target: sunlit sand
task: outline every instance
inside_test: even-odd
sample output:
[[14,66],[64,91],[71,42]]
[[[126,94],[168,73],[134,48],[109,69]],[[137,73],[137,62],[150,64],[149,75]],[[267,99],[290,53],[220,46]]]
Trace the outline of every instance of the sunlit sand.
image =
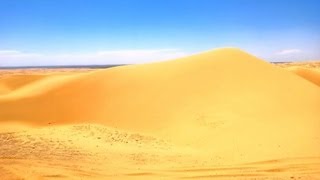
[[0,71],[0,176],[9,179],[45,179],[49,178],[90,179],[140,179],[179,178],[254,179],[320,179],[320,66],[309,67],[281,66],[271,64],[238,49],[226,48],[210,51],[178,59],[155,63],[121,66],[107,69],[75,71],[71,70],[55,71]]

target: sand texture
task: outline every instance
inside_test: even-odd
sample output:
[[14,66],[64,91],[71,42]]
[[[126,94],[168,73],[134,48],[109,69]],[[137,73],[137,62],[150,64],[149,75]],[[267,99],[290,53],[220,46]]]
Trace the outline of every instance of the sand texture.
[[320,71],[318,67],[296,66],[283,64],[276,66],[235,48],[225,48],[210,51],[178,59],[155,63],[114,67],[107,69],[76,71],[68,70],[49,72],[44,70],[38,71],[0,71],[0,175],[4,179],[179,179],[198,179],[203,178],[214,179],[320,179]]

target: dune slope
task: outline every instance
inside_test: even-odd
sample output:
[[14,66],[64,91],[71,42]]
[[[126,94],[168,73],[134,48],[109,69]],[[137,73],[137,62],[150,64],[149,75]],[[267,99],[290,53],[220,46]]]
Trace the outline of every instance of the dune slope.
[[41,75],[11,75],[13,76],[5,77],[0,79],[0,86],[5,87],[6,87],[6,91],[1,91],[1,88],[0,91],[0,95],[3,94],[7,93],[13,90],[17,89],[33,82],[39,80],[45,76]]
[[313,69],[300,67],[291,67],[286,69],[290,70],[289,71],[293,72],[298,75],[307,80],[319,86],[320,86],[320,70]]
[[320,156],[319,132],[320,128],[320,88],[313,84],[301,78],[267,63],[238,49],[221,49],[170,61],[150,64],[124,66],[77,75],[65,77],[53,77],[32,83],[4,95],[0,96],[0,122],[16,121],[41,126],[51,124],[92,123],[98,123],[114,128],[147,133],[167,139],[179,145],[199,148],[205,153],[221,157],[224,163],[234,163],[286,157]]

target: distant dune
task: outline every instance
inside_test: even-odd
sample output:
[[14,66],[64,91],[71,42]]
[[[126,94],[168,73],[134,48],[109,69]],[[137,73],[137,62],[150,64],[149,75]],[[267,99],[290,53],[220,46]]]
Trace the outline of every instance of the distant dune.
[[307,68],[299,67],[290,67],[287,69],[293,72],[307,80],[319,86],[320,86],[320,70]]
[[[164,148],[173,148],[179,154],[189,153],[199,161],[199,167],[210,166],[222,166],[276,159],[300,158],[301,162],[306,158],[315,157],[313,161],[319,162],[320,152],[320,86],[319,71],[304,69],[291,69],[299,76],[257,58],[238,49],[230,48],[225,48],[206,52],[188,57],[157,63],[121,66],[103,70],[97,70],[88,72],[61,74],[12,76],[0,79],[0,122],[7,124],[13,122],[46,129],[53,125],[60,125],[53,127],[60,131],[59,127],[86,124],[95,124],[129,133],[135,133],[172,143]],[[184,164],[173,164],[174,167],[190,167],[193,163],[189,161]],[[155,155],[163,156],[171,150],[162,152],[154,152]],[[315,176],[319,177],[320,168],[312,166],[317,172]],[[126,152],[134,152],[134,147],[131,151],[127,149]],[[94,147],[100,144],[94,141]],[[65,139],[72,135],[67,133]],[[128,164],[122,164],[127,168]]]
[[14,75],[16,76],[11,76],[2,78],[0,81],[1,85],[7,89],[11,91],[13,91],[31,83],[35,81],[39,80],[45,76],[43,75]]

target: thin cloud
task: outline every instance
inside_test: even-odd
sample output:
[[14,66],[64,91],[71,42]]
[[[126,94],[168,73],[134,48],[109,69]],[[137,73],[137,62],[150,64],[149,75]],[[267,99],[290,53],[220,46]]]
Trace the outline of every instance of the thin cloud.
[[14,50],[0,50],[0,55],[9,55],[16,54],[20,53],[20,51]]
[[281,55],[288,55],[302,53],[302,50],[298,49],[284,49],[286,50],[282,50],[276,53],[276,54]]
[[138,49],[136,50],[118,50],[104,51],[100,51],[96,54],[101,55],[110,55],[108,54],[117,55],[130,55],[137,56],[135,55],[141,56],[139,55],[155,54],[159,53],[176,52],[180,50],[176,49]]
[[151,62],[171,59],[181,57],[188,55],[188,53],[178,49],[136,49],[132,50],[118,50],[100,51],[89,53],[75,53],[53,54],[49,54],[25,53],[20,51],[14,50],[0,50],[0,66],[21,66],[28,65],[26,66],[39,65],[88,65],[97,64],[95,65],[104,64],[131,64],[146,63]]
[[37,57],[41,56],[41,54],[33,53],[27,53],[16,50],[0,50],[0,59],[1,57],[0,61],[3,58],[28,58]]
[[127,50],[107,51],[101,51],[96,53],[92,55],[92,58],[107,59],[114,59],[118,61],[127,61],[131,63],[144,63],[153,61],[164,60],[180,57],[187,55],[187,53],[177,49],[150,49],[148,50]]

